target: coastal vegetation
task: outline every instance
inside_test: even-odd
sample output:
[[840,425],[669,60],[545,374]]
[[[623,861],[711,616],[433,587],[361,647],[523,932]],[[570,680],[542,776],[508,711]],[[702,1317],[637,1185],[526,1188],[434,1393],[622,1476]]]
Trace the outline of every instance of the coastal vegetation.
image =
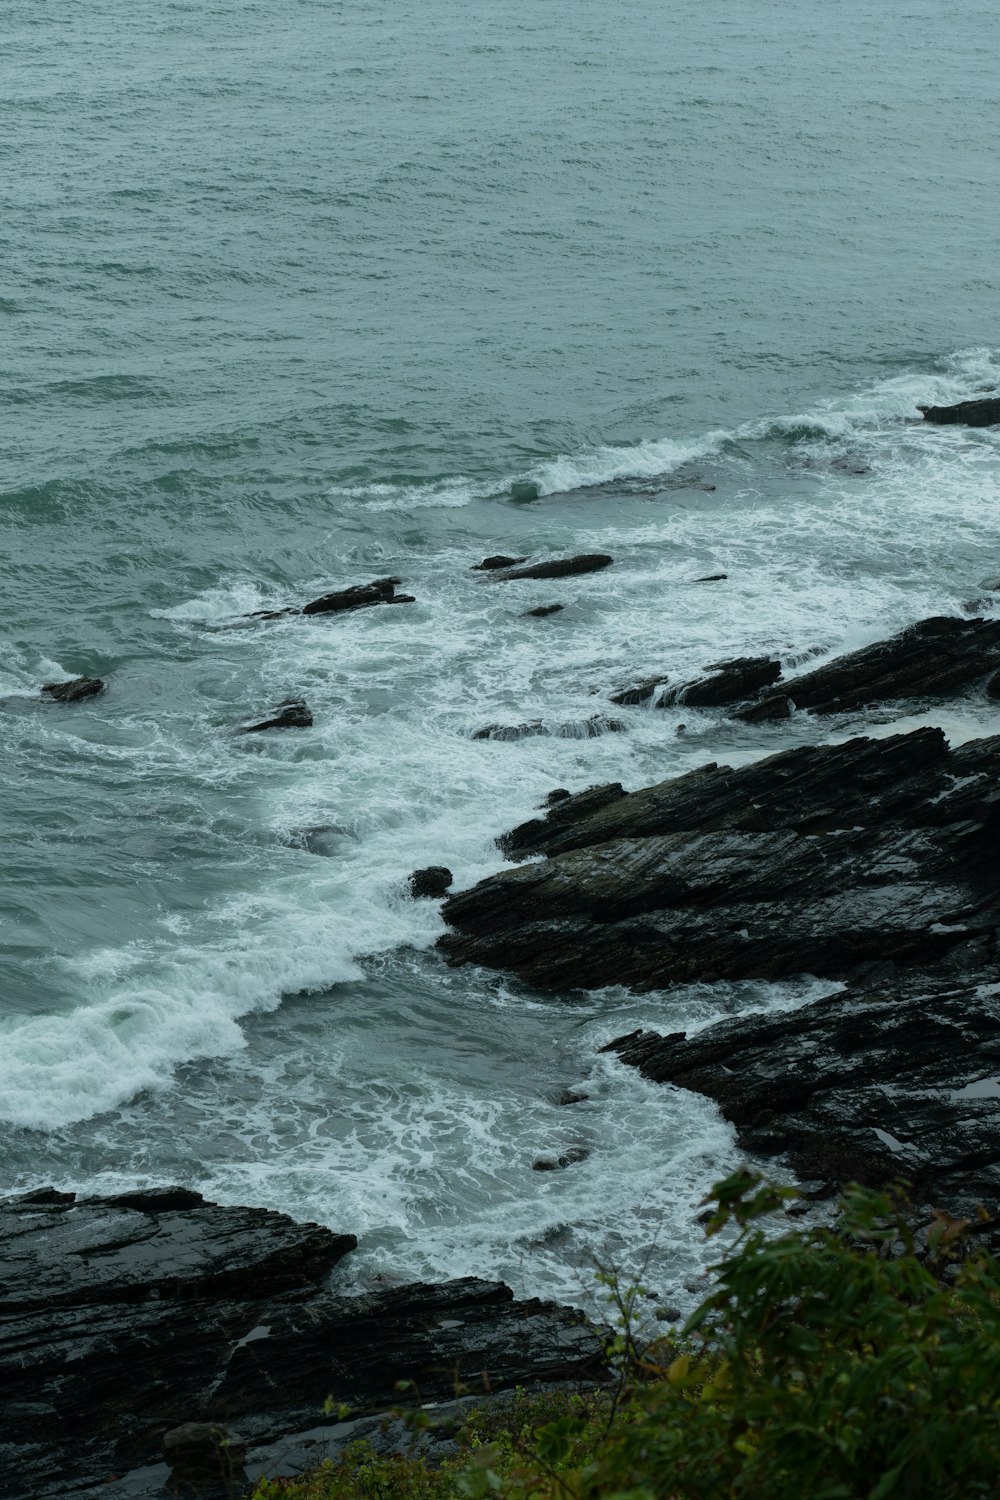
[[883,1192],[851,1187],[828,1222],[774,1231],[773,1216],[798,1196],[743,1170],[715,1186],[707,1232],[729,1237],[709,1293],[675,1338],[641,1345],[636,1336],[637,1287],[612,1286],[619,1324],[609,1352],[615,1380],[601,1389],[527,1394],[474,1409],[450,1442],[434,1442],[433,1416],[419,1407],[408,1415],[413,1442],[409,1453],[385,1453],[364,1442],[304,1478],[261,1481],[253,1500],[481,1500],[494,1495],[521,1500],[704,1500],[751,1495],[776,1500],[888,1500],[996,1495],[1000,1461],[1000,1264],[976,1247],[987,1215],[958,1219],[940,1211],[921,1224],[898,1188]]

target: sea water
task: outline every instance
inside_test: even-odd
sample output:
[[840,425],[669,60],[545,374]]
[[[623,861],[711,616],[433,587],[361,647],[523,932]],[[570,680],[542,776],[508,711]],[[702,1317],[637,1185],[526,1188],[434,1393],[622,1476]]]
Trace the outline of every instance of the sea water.
[[[359,1235],[350,1279],[502,1275],[519,1291],[588,1302],[595,1261],[635,1270],[675,1301],[710,1257],[694,1219],[700,1198],[739,1158],[731,1130],[701,1097],[648,1084],[597,1049],[635,1026],[687,1029],[829,993],[817,979],[545,996],[498,974],[443,965],[438,904],[408,897],[412,869],[447,864],[459,889],[501,866],[495,836],[532,814],[550,789],[617,780],[632,788],[715,761],[736,765],[796,744],[894,730],[888,712],[746,727],[707,710],[613,709],[607,695],[650,673],[680,682],[721,657],[777,652],[788,666],[866,644],[931,613],[955,614],[998,578],[999,433],[921,425],[915,405],[998,391],[995,8],[924,0],[706,0],[698,6],[589,0],[213,0],[9,0],[4,16],[0,256],[0,488],[5,606],[0,648],[4,869],[0,966],[0,1191],[51,1182],[85,1192],[182,1181],[221,1201],[262,1204]],[[245,618],[392,573],[417,603],[333,617]],[[471,569],[487,553],[540,556],[609,551],[609,570],[559,581],[501,583]],[[902,719],[942,725],[954,742],[1000,729],[996,706],[969,699]],[[245,738],[233,730],[291,695],[309,701],[314,727]],[[83,672],[107,679],[106,693],[73,706],[39,701],[39,685]],[[539,721],[550,733],[521,739],[474,739],[477,728]],[[574,1147],[589,1154],[562,1172],[531,1168]],[[594,715],[615,716],[625,729],[589,737]]]

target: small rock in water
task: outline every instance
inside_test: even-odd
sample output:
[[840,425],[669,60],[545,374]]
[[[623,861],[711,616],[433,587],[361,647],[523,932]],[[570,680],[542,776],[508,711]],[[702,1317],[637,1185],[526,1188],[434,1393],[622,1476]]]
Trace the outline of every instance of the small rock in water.
[[517,481],[511,484],[510,493],[510,498],[520,502],[537,500],[540,495],[540,487],[536,481]]
[[537,1158],[531,1166],[534,1171],[543,1172],[564,1169],[587,1159],[591,1153],[586,1147],[579,1146],[570,1148],[556,1158]]
[[1000,699],[1000,672],[991,676],[985,685],[985,691],[987,696],[992,699]]
[[569,558],[555,559],[526,566],[506,569],[500,576],[503,581],[522,579],[550,579],[598,571],[612,565],[614,559],[608,554],[580,554]]
[[724,581],[729,577],[725,572],[713,575],[708,575],[694,579],[693,582],[697,583],[701,583],[719,581]]
[[95,695],[104,690],[105,684],[101,679],[83,676],[63,682],[44,684],[40,690],[55,701],[72,702]]
[[453,882],[452,872],[446,867],[431,866],[415,871],[410,877],[410,893],[415,898],[425,898],[436,899],[444,897]]
[[654,1316],[658,1321],[676,1323],[682,1316],[681,1309],[674,1305],[659,1305],[654,1310]]
[[569,798],[571,794],[568,789],[562,788],[557,788],[549,792],[546,797],[543,806],[552,806]]
[[562,1093],[559,1097],[557,1102],[559,1106],[568,1106],[587,1101],[590,1097],[587,1093],[566,1089]]
[[545,617],[557,612],[561,611],[566,607],[562,604],[555,604],[539,606],[524,612],[524,617]]
[[497,554],[489,556],[473,567],[473,571],[490,571],[508,568],[527,561],[526,557],[515,557]]
[[278,705],[278,713],[266,720],[238,729],[237,734],[247,734],[282,728],[307,728],[313,725],[313,717],[304,700],[285,700]]

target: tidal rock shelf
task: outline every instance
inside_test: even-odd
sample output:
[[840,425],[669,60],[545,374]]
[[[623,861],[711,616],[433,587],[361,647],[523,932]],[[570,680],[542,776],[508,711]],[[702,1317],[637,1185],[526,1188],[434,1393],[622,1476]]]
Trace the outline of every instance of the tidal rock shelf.
[[318,1427],[327,1397],[354,1417],[391,1410],[398,1402],[397,1381],[412,1380],[425,1402],[454,1397],[456,1378],[472,1391],[593,1377],[602,1371],[602,1334],[574,1311],[536,1300],[516,1302],[506,1285],[468,1278],[436,1285],[403,1285],[360,1296],[341,1295],[329,1278],[356,1239],[261,1209],[219,1207],[184,1189],[172,1188],[88,1200],[48,1189],[0,1202],[0,1466],[5,1500],[60,1500],[101,1494],[111,1478],[148,1467],[127,1493],[160,1496],[165,1472],[158,1474],[165,1435],[189,1422],[232,1424],[241,1442],[257,1447]]

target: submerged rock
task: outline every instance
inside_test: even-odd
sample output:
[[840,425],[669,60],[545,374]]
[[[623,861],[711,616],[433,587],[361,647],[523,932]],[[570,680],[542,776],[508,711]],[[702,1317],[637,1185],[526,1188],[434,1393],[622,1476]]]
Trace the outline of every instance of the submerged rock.
[[102,679],[83,676],[63,682],[44,684],[40,691],[55,701],[72,702],[96,695],[104,690],[105,684]]
[[219,1207],[182,1188],[83,1200],[48,1189],[0,1203],[0,1399],[5,1500],[60,1500],[139,1466],[157,1464],[164,1442],[181,1469],[208,1461],[216,1440],[190,1426],[235,1427],[244,1443],[256,1445],[317,1427],[327,1396],[358,1413],[387,1411],[398,1403],[397,1381],[412,1380],[424,1402],[449,1398],[457,1376],[473,1390],[598,1375],[603,1365],[602,1335],[575,1312],[536,1300],[516,1302],[507,1286],[468,1278],[433,1286],[414,1284],[358,1296],[342,1296],[325,1281],[356,1239],[259,1209]]
[[726,581],[729,574],[723,573],[712,575],[706,575],[693,580],[694,583],[703,583],[719,581]]
[[498,574],[498,578],[503,581],[522,579],[548,579],[588,573],[601,570],[613,564],[614,558],[606,554],[582,554],[567,558],[556,559],[520,567],[508,568]]
[[589,806],[584,799],[567,799],[501,841],[507,854],[546,854],[548,858],[501,872],[446,901],[442,915],[456,930],[439,940],[452,963],[473,962],[508,970],[546,990],[626,984],[641,989],[718,979],[774,978],[804,972],[840,978],[860,963],[876,960],[915,965],[941,958],[963,943],[993,945],[1000,922],[1000,879],[992,852],[1000,825],[1000,738],[968,743],[950,753],[940,730],[926,729],[881,740],[856,739],[839,746],[802,747],[737,770],[710,765],[680,778]]
[[539,606],[524,612],[524,617],[537,617],[542,618],[561,611],[566,607],[563,604],[557,603],[555,604]]
[[313,725],[313,716],[305,702],[298,699],[283,700],[278,706],[278,712],[270,718],[237,729],[237,734],[250,734],[274,729],[295,728],[307,728]]
[[966,401],[946,406],[933,406],[919,405],[918,409],[922,414],[925,421],[937,424],[961,424],[973,426],[981,426],[1000,425],[1000,396]]
[[624,732],[627,726],[620,720],[597,714],[585,720],[551,726],[540,720],[531,721],[517,725],[487,725],[473,733],[472,738],[478,740],[513,741],[529,737],[544,736],[581,739],[592,738],[605,733]]

